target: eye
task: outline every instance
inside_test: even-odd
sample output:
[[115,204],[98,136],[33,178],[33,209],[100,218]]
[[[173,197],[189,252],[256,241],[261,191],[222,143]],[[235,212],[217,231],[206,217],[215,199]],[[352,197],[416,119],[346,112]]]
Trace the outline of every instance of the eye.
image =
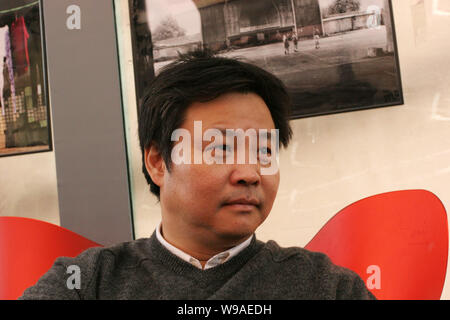
[[219,145],[221,144],[207,147],[205,151],[208,151],[212,149],[212,150],[216,151],[221,150],[221,151],[230,152],[231,150],[231,146],[225,144]]
[[263,165],[268,165],[270,162],[271,164],[271,155],[272,153],[270,148],[266,147],[263,147],[259,149],[259,162]]
[[260,154],[265,155],[270,155],[272,154],[271,149],[267,147],[264,147],[259,149]]
[[229,145],[225,145],[226,144],[222,145],[219,145],[215,146],[215,149],[222,149],[222,151],[231,152],[231,147]]

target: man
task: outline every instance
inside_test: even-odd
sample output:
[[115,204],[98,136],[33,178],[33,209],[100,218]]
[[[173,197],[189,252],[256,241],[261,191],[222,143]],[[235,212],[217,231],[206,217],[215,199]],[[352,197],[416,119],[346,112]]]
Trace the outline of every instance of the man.
[[[281,248],[273,241],[264,243],[256,239],[254,233],[270,213],[279,186],[279,171],[276,165],[276,156],[279,142],[285,148],[289,143],[292,133],[289,123],[289,97],[281,81],[266,71],[247,63],[214,56],[206,52],[197,52],[184,56],[165,68],[152,82],[140,106],[139,133],[143,164],[143,171],[152,192],[160,200],[162,221],[151,237],[120,244],[107,248],[90,248],[75,258],[58,258],[49,272],[33,287],[26,290],[22,298],[27,299],[308,299],[374,299],[362,280],[352,271],[333,265],[324,254],[310,252],[300,248]],[[68,290],[66,269],[71,265],[77,265],[81,271],[80,289]]]
[[289,46],[290,48],[289,40],[289,36],[285,34],[283,34],[283,41],[285,52],[284,50],[285,54],[285,55],[289,55]]
[[314,30],[313,36],[315,43],[315,49],[319,49],[320,47],[320,32],[318,28],[316,27]]
[[294,51],[297,52],[298,52],[298,36],[297,32],[295,32],[293,33],[293,37]]

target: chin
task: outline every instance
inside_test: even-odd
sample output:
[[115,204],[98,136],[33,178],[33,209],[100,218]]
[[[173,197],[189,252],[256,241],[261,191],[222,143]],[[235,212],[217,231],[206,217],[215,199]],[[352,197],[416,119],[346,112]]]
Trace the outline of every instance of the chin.
[[217,233],[221,238],[229,240],[237,241],[244,240],[252,235],[256,230],[258,226],[259,225],[253,226],[247,225],[243,225],[241,226],[232,226],[229,228],[219,228],[219,230],[217,230]]
[[241,212],[230,210],[231,211],[226,211],[221,213],[220,218],[214,222],[215,228],[215,232],[220,238],[225,239],[237,241],[244,240],[252,235],[256,230],[264,221],[267,215],[257,209],[251,212]]
[[248,233],[250,234],[244,233],[223,233],[225,234],[220,234],[221,241],[222,241],[229,244],[233,246],[237,245],[248,239],[253,233]]

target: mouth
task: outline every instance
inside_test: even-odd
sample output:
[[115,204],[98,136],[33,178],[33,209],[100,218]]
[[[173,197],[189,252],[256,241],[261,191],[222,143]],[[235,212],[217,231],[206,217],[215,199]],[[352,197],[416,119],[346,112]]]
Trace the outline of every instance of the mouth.
[[259,209],[260,205],[260,203],[257,199],[253,198],[240,198],[236,199],[233,199],[229,201],[226,201],[223,206],[232,209],[239,211],[251,211],[255,209]]

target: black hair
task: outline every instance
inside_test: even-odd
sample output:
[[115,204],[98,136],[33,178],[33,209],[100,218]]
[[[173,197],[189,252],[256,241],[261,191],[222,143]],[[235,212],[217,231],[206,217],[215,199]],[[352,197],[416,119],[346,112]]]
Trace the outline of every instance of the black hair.
[[159,199],[160,192],[159,187],[152,180],[146,169],[145,162],[145,150],[152,145],[156,146],[170,173],[171,161],[170,157],[173,144],[171,140],[172,132],[182,125],[187,108],[194,102],[205,102],[213,100],[226,93],[255,93],[263,99],[269,109],[276,128],[279,132],[280,145],[286,148],[292,136],[292,130],[289,123],[291,104],[290,98],[282,81],[270,73],[261,68],[246,62],[214,55],[208,50],[199,50],[182,55],[174,62],[162,68],[160,72],[150,83],[143,96],[138,115],[139,137],[143,164],[142,169],[151,191]]

